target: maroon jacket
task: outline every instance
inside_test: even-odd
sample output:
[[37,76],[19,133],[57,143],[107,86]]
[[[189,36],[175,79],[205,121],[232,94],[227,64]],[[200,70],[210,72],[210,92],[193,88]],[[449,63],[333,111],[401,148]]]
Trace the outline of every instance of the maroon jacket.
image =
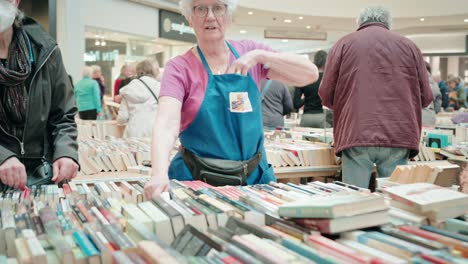
[[356,31],[339,40],[333,47],[328,55],[323,78],[319,91],[323,104],[334,110],[334,140],[336,153],[340,156],[342,150],[354,147],[376,146],[385,147],[396,147],[410,149],[410,157],[416,156],[419,151],[419,146],[421,130],[421,110],[429,105],[433,99],[428,77],[422,56],[420,51],[414,43],[408,39],[391,31],[382,23],[366,23]]

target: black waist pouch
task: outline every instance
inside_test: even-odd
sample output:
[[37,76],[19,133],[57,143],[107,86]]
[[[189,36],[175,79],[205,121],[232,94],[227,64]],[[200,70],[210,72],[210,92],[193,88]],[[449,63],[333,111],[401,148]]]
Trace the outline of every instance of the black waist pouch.
[[234,186],[242,185],[246,185],[248,176],[256,169],[260,162],[263,154],[260,152],[254,155],[251,159],[244,161],[238,161],[208,158],[199,157],[189,150],[183,147],[182,146],[181,154],[182,158],[192,174],[193,180],[200,180],[214,186],[236,185]]

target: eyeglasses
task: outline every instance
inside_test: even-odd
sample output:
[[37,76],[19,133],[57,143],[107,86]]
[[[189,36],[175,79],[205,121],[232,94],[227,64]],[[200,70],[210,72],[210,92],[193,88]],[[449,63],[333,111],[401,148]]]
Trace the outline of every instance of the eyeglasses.
[[209,12],[209,10],[211,10],[214,16],[217,17],[221,17],[225,15],[226,14],[227,6],[228,5],[219,4],[211,7],[200,5],[193,7],[193,11],[196,16],[202,18],[203,18],[207,16]]

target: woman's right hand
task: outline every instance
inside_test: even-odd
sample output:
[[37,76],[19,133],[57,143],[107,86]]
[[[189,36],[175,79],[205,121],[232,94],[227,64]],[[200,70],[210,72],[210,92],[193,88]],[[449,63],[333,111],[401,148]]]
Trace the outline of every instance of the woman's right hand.
[[5,161],[0,166],[0,179],[3,184],[10,186],[16,189],[20,189],[22,190],[26,188],[27,178],[25,166],[15,157],[11,157]]
[[169,190],[169,181],[168,176],[163,177],[153,176],[152,176],[149,181],[145,184],[144,193],[145,191],[145,196],[147,200],[151,200],[153,197]]

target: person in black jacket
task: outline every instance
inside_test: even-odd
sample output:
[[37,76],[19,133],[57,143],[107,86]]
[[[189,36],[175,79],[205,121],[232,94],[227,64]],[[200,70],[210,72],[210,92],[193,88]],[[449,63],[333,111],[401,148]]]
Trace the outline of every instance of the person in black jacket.
[[314,57],[314,64],[318,67],[319,71],[319,78],[316,82],[303,87],[296,87],[294,92],[293,101],[295,110],[304,106],[304,113],[301,119],[300,127],[304,127],[323,128],[325,123],[327,128],[331,126],[331,118],[329,117],[326,118],[323,112],[323,108],[321,99],[318,94],[319,87],[321,83],[323,76],[323,71],[327,57],[327,53],[322,50],[318,50]]
[[76,177],[78,171],[77,130],[74,118],[77,111],[70,82],[62,61],[61,54],[55,41],[36,22],[29,18],[25,18],[18,8],[20,0],[1,0],[0,5],[0,175],[1,184],[21,189],[25,188],[29,176],[46,161],[52,164],[52,181],[58,182]]

